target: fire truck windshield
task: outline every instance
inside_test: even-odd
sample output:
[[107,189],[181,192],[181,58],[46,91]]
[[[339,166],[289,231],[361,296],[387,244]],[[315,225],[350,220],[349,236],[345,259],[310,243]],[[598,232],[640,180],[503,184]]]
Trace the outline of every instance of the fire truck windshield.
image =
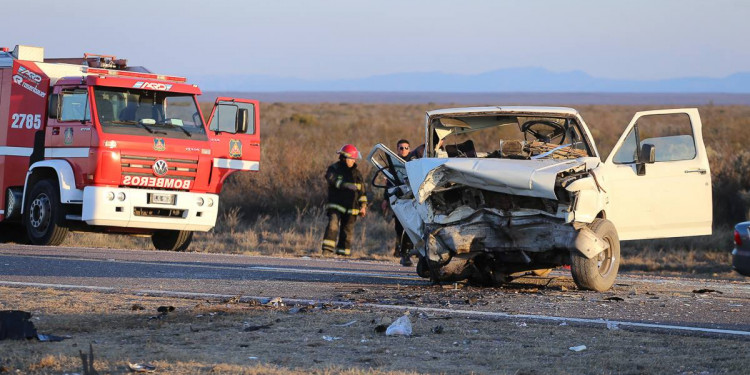
[[98,121],[105,133],[134,135],[159,136],[170,138],[197,140],[207,140],[203,122],[193,96],[189,94],[169,92],[109,87],[95,87],[94,92]]

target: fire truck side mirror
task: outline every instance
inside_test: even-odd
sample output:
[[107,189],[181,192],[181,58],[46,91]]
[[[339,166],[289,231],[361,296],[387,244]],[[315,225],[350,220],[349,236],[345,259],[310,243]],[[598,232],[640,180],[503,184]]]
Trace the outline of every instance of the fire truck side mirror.
[[58,119],[59,117],[59,101],[60,95],[58,94],[52,94],[49,98],[48,117]]
[[236,122],[236,129],[235,133],[239,133],[243,134],[247,132],[248,120],[248,110],[243,108],[240,108],[237,113]]

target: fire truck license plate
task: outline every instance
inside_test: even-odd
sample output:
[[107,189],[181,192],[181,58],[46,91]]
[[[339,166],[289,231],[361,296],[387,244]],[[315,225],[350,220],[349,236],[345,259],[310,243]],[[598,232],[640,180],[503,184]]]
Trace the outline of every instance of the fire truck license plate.
[[174,205],[175,203],[175,195],[173,194],[163,194],[151,193],[150,196],[149,203],[156,204],[165,204]]

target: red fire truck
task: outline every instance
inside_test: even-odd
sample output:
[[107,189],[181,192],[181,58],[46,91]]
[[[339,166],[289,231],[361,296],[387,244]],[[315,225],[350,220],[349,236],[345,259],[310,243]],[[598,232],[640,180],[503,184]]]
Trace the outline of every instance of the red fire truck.
[[0,221],[24,225],[30,242],[40,245],[60,245],[71,230],[150,235],[156,249],[183,250],[190,244],[193,231],[209,231],[217,220],[219,193],[226,178],[235,171],[258,171],[260,157],[259,101],[221,97],[217,99],[208,121],[204,122],[196,97],[201,94],[201,90],[181,77],[154,74],[142,67],[128,67],[126,61],[112,56],[84,54],[82,58],[45,59],[43,47],[17,46],[12,50],[0,47],[0,183],[3,193],[0,197]]

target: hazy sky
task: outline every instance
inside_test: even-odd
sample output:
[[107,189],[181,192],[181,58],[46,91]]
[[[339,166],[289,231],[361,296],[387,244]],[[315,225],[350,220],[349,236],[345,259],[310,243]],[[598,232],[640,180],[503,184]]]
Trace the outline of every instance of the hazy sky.
[[750,71],[750,0],[663,0],[593,1],[559,0],[494,1],[400,0],[358,1],[347,0],[317,1],[130,0],[124,1],[58,0],[28,1],[6,1],[2,6],[3,20],[0,24],[0,46],[23,44],[45,47],[47,57],[75,57],[87,52],[116,55],[129,60],[130,65],[143,65],[155,72],[190,76],[210,74],[255,74],[313,79],[354,78],[401,72],[440,72],[470,74],[511,67],[539,66],[554,71],[581,70],[599,78],[654,79],[693,76],[722,77],[739,71]]

